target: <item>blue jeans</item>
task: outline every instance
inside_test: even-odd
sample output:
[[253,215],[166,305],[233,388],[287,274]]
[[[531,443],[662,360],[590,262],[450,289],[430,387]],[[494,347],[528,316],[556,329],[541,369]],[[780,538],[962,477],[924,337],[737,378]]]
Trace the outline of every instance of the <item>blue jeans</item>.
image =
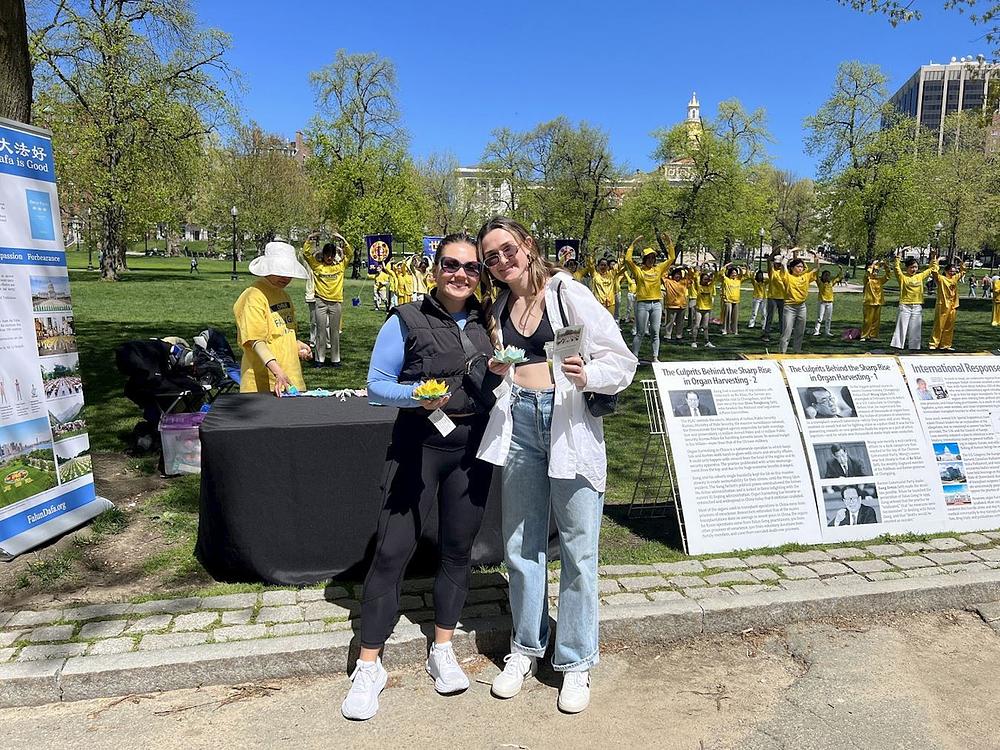
[[653,358],[658,359],[660,344],[660,328],[662,316],[662,302],[657,300],[637,301],[636,308],[636,331],[633,341],[632,353],[637,357],[648,326],[652,341]]
[[553,668],[558,671],[586,671],[599,662],[598,635],[598,544],[604,497],[579,475],[571,480],[548,478],[553,392],[525,389],[514,385],[511,393],[512,429],[511,449],[503,470],[502,528],[505,541],[505,556],[509,574],[509,593],[513,624],[512,651],[536,657],[544,657],[549,639],[547,555],[550,512],[554,515],[558,531],[561,560],[558,612]]

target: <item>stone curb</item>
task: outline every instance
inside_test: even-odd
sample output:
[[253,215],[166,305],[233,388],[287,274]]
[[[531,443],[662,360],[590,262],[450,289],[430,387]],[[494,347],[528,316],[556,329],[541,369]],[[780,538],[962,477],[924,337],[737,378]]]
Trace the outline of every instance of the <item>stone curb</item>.
[[[209,644],[104,656],[84,656],[0,665],[0,707],[24,706],[153,692],[215,684],[234,684],[299,676],[343,674],[356,652],[354,631],[339,632]],[[752,628],[763,629],[823,618],[948,609],[978,609],[982,603],[1000,600],[1000,570],[986,570],[920,579],[854,582],[820,589],[775,590],[732,597],[711,597],[695,601],[685,599],[621,606],[603,606],[601,613],[601,639],[638,645],[663,643],[708,634],[738,633]],[[455,648],[461,657],[478,654],[500,654],[506,650],[510,626],[508,618],[488,618],[460,623],[455,636]],[[390,668],[408,667],[424,662],[431,625],[417,625],[402,617],[388,643],[386,664]]]

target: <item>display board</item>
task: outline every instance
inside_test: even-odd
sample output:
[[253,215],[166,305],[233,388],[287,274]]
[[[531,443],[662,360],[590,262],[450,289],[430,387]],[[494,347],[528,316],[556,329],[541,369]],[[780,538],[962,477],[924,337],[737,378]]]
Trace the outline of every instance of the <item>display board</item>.
[[724,361],[707,363],[657,363],[653,365],[677,476],[690,554],[701,554],[795,543],[820,543],[821,535],[806,458],[779,364],[772,361]]
[[424,236],[422,245],[423,249],[422,252],[424,256],[432,260],[436,254],[437,248],[441,241],[445,238],[441,236]]
[[944,496],[948,528],[957,532],[1000,528],[1000,358],[980,356],[958,357],[910,356],[900,358],[920,420],[925,439],[933,454],[937,477]]
[[379,235],[367,235],[364,239],[367,252],[367,269],[369,275],[376,275],[388,262],[392,258],[393,234],[381,234]]
[[899,365],[893,357],[790,359],[782,363],[801,428],[824,538],[828,542],[869,539],[885,534],[944,532],[945,528],[944,497],[936,474],[934,456],[926,440]]
[[50,136],[46,132],[0,118],[0,555],[12,557],[92,518],[111,504],[95,495],[88,434],[82,417],[83,393]]

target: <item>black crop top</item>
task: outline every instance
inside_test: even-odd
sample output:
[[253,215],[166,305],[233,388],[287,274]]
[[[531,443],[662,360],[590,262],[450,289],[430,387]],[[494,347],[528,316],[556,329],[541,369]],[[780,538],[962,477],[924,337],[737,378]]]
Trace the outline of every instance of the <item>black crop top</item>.
[[526,361],[520,364],[530,364],[546,362],[547,358],[544,348],[545,343],[553,341],[554,335],[548,316],[547,310],[543,309],[541,319],[535,331],[529,336],[525,336],[518,331],[512,321],[509,307],[505,306],[500,316],[501,329],[504,345],[522,348],[525,352]]

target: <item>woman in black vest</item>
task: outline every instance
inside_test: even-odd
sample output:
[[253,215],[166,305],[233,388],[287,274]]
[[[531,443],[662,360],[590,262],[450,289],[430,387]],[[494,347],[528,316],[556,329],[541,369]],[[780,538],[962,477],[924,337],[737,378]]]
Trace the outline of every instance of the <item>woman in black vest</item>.
[[[471,548],[481,522],[492,478],[492,466],[475,458],[501,378],[487,371],[486,362],[494,347],[475,294],[482,270],[474,239],[463,233],[446,236],[438,246],[434,260],[435,290],[420,301],[394,307],[376,339],[368,376],[368,394],[372,404],[399,407],[388,457],[386,499],[378,527],[375,556],[364,585],[361,606],[361,652],[342,711],[347,719],[368,720],[378,711],[378,696],[388,678],[378,656],[397,619],[402,577],[417,544],[423,524],[435,502],[438,506],[440,567],[434,583],[435,639],[426,664],[438,692],[446,695],[467,689],[470,683],[456,661],[450,642],[469,589]],[[432,401],[416,401],[413,396],[416,385],[431,378],[446,382],[449,395]],[[454,427],[438,422],[442,412]]]

